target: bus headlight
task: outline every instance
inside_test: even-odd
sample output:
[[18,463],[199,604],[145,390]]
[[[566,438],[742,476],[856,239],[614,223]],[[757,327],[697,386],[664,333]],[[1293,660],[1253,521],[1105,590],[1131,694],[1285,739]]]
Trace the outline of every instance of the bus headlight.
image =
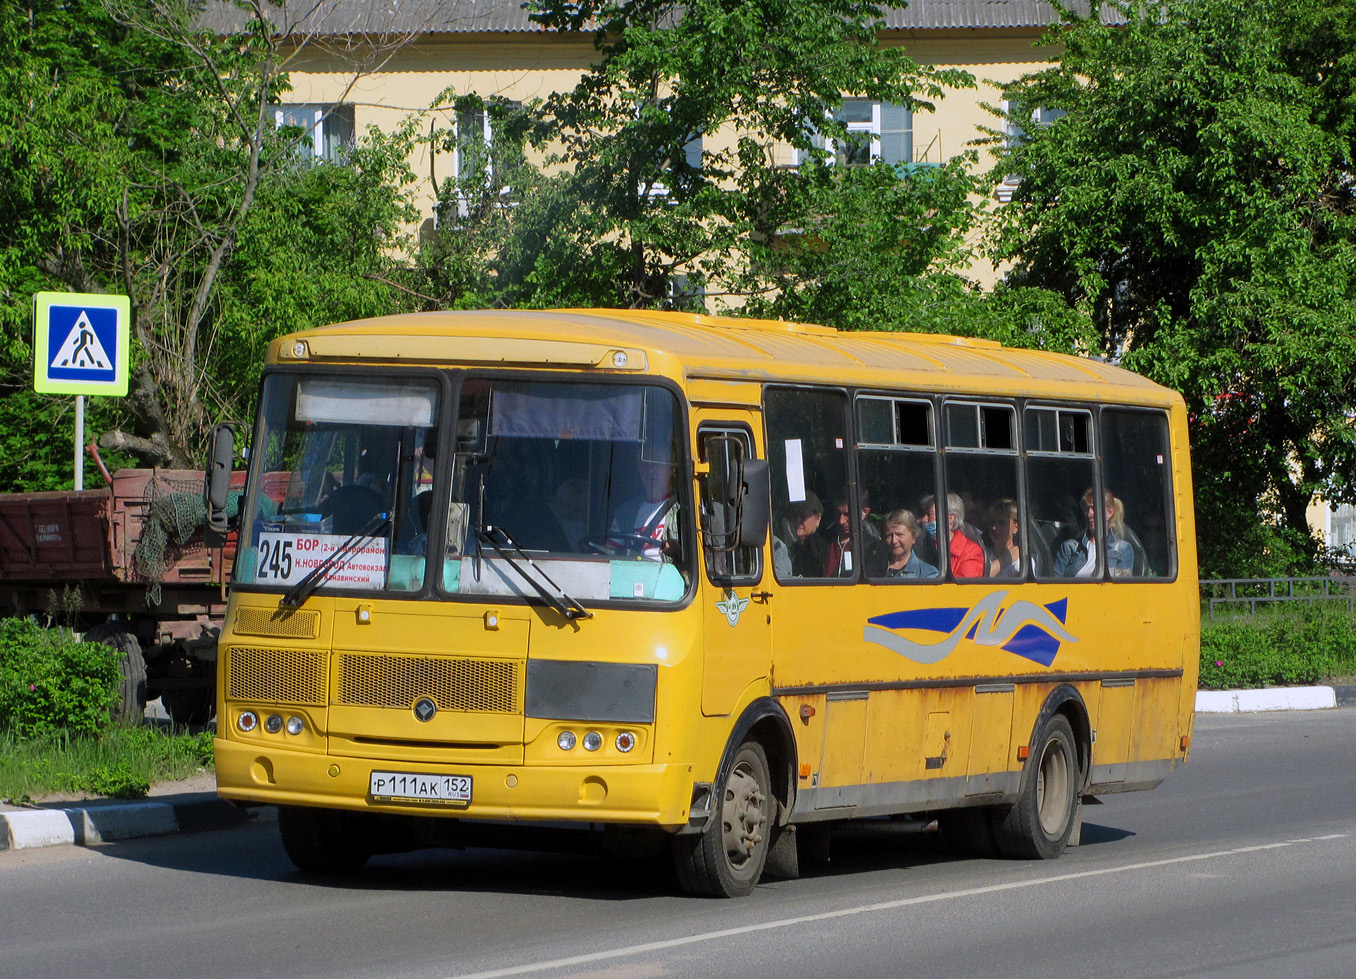
[[595,731],[590,731],[583,737],[583,746],[586,751],[597,751],[601,746],[603,742],[602,735]]
[[272,714],[265,719],[264,725],[266,732],[270,734],[277,734],[283,729],[283,720],[280,715]]
[[301,717],[293,716],[287,720],[286,729],[288,734],[294,736],[298,735],[304,730],[304,723]]
[[566,730],[561,732],[557,739],[558,747],[562,750],[567,751],[572,750],[576,743],[576,735],[571,731]]

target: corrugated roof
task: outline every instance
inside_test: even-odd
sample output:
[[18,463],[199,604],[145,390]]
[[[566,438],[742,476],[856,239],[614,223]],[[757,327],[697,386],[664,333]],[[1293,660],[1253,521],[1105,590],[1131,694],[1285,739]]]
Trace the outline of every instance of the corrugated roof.
[[[562,345],[592,345],[583,362],[592,364],[609,349],[641,350],[651,370],[696,377],[859,385],[869,387],[945,391],[959,388],[1008,395],[1033,394],[1163,405],[1176,401],[1178,396],[1140,376],[1105,363],[1041,351],[1005,348],[994,342],[924,334],[847,332],[807,325],[701,315],[619,310],[498,311],[405,313],[335,325],[280,338],[272,345],[275,358],[303,339],[310,348],[308,360],[337,362],[359,360],[432,364],[460,361],[525,366],[535,362],[550,367],[571,361],[557,359]],[[541,344],[540,360],[532,344]]]
[[[274,22],[284,30],[331,35],[374,34],[415,34],[511,32],[540,32],[542,28],[530,20],[523,0],[314,0],[308,3],[292,3],[267,7]],[[886,29],[911,30],[1041,28],[1059,21],[1054,6],[1044,0],[916,0],[904,7],[883,7]],[[228,0],[209,0],[198,20],[203,28],[228,34],[244,25],[245,13]],[[1070,4],[1076,10],[1088,10],[1086,1]]]

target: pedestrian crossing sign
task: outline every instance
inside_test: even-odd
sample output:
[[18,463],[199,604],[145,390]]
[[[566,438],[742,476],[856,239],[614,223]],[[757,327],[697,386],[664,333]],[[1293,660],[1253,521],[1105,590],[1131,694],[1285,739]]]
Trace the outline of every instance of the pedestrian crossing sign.
[[36,294],[34,344],[35,358],[34,389],[41,393],[126,396],[128,390],[130,302],[126,296],[45,292]]

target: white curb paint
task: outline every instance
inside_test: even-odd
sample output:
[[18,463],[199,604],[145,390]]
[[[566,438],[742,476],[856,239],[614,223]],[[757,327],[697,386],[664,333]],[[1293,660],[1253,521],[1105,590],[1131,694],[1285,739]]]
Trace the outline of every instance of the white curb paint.
[[115,806],[11,812],[0,815],[0,837],[7,826],[9,848],[17,849],[76,844],[87,845],[110,841],[176,833],[180,829],[173,805],[158,803],[140,803]]
[[1293,710],[1327,709],[1336,707],[1336,695],[1333,687],[1319,687],[1268,688],[1253,690],[1213,691],[1198,691],[1195,708],[1198,713],[1230,713]]
[[15,849],[71,844],[75,843],[75,832],[69,814],[63,810],[42,810],[38,811],[9,813],[2,818],[8,826],[10,846]]

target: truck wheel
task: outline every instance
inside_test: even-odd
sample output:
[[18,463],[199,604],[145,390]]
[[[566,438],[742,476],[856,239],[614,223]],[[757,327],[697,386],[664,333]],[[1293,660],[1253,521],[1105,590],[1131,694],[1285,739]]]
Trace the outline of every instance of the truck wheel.
[[278,824],[284,848],[290,860],[302,871],[321,874],[338,874],[355,872],[365,864],[372,854],[371,832],[360,814],[334,810],[285,806],[278,809]]
[[1080,787],[1080,770],[1078,744],[1069,721],[1062,715],[1056,714],[1050,718],[1036,739],[1023,772],[1018,800],[995,820],[994,831],[999,850],[1006,857],[1019,859],[1054,859],[1064,851],[1073,829]]
[[200,726],[210,721],[215,711],[215,690],[214,686],[200,687],[195,686],[162,690],[160,695],[162,704],[174,723],[186,726]]
[[111,715],[115,721],[127,723],[139,723],[144,716],[147,684],[146,665],[138,638],[120,622],[110,620],[93,627],[84,634],[85,641],[102,643],[124,653],[119,662],[120,678],[118,696],[111,709]]
[[720,806],[700,835],[673,837],[673,858],[680,884],[688,894],[738,898],[750,894],[760,878],[769,850],[770,817],[773,811],[768,763],[764,749],[756,742],[745,742],[738,749],[718,794]]

